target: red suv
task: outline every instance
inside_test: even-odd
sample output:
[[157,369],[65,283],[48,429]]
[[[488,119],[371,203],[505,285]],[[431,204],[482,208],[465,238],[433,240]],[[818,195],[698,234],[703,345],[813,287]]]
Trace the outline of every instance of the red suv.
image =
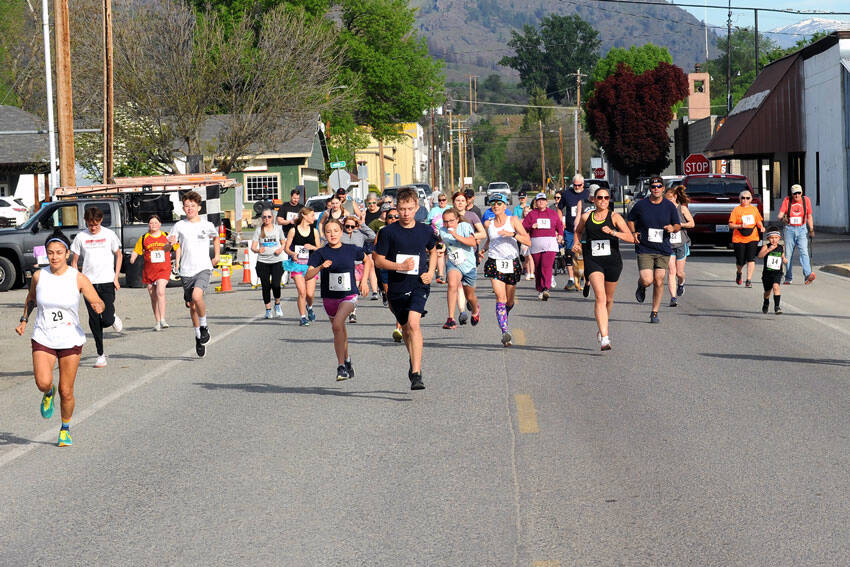
[[752,204],[763,214],[763,206],[759,195],[753,191],[746,176],[727,174],[702,174],[685,176],[681,182],[686,188],[690,202],[688,206],[694,218],[695,227],[687,230],[692,242],[696,244],[711,244],[719,246],[731,246],[731,234],[728,224],[731,212],[739,203],[739,193],[745,190],[750,191],[753,196]]

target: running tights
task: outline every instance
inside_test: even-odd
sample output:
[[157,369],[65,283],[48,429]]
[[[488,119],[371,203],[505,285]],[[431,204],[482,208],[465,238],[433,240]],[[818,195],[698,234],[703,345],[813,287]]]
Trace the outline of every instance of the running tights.
[[500,328],[503,333],[508,331],[508,310],[505,303],[497,302],[496,305],[496,314],[498,323]]
[[532,255],[535,272],[535,288],[539,292],[550,289],[553,269],[556,253],[552,251],[533,253]]
[[115,299],[115,287],[113,282],[108,283],[92,284],[98,295],[104,303],[104,310],[101,314],[96,313],[89,302],[85,299],[85,303],[89,316],[89,323],[90,329],[95,340],[96,349],[98,355],[104,355],[103,333],[103,329],[114,325],[115,313],[114,303]]
[[272,264],[257,262],[256,267],[257,274],[262,286],[262,294],[264,303],[270,304],[272,292],[275,299],[280,301],[281,291],[280,285],[283,272],[283,267],[281,262],[276,262]]

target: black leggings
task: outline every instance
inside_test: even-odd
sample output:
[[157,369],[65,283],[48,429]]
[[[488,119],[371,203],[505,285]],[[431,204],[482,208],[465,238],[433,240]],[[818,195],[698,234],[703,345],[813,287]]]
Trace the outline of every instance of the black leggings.
[[115,288],[114,283],[110,283],[92,284],[100,299],[104,302],[104,311],[100,314],[96,313],[89,302],[85,299],[85,303],[89,316],[89,323],[90,329],[95,340],[96,349],[98,355],[104,355],[103,334],[103,329],[114,325],[115,313],[114,305],[115,297]]
[[276,301],[279,302],[281,294],[281,289],[280,285],[283,272],[283,267],[281,262],[276,262],[272,264],[257,262],[256,267],[257,275],[261,282],[263,299],[266,304],[270,303],[271,299],[272,292]]

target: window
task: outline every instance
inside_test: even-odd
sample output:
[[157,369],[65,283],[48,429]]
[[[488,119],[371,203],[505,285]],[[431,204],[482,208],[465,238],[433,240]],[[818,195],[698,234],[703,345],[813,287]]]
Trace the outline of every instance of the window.
[[111,208],[107,205],[102,205],[86,204],[84,213],[90,209],[95,208],[99,208],[103,213],[103,217],[101,223],[102,226],[107,227],[112,227]]
[[270,200],[278,198],[279,192],[279,177],[276,175],[246,175],[245,179],[246,195],[247,201],[257,201]]
[[50,229],[63,227],[78,228],[78,210],[76,204],[69,204],[60,206],[55,208],[50,215],[42,217],[41,221],[42,227]]

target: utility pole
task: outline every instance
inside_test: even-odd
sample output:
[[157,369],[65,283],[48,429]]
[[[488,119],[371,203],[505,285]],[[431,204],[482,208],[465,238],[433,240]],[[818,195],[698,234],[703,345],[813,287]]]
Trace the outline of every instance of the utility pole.
[[384,151],[383,140],[379,138],[378,142],[379,146],[379,157],[378,155],[379,163],[379,186],[382,194],[385,187],[385,179],[384,156]]
[[578,126],[578,107],[576,107],[574,111],[574,174],[579,173],[579,150],[578,141],[579,137]]
[[559,188],[564,190],[565,186],[564,171],[563,138],[563,133],[562,128],[559,124],[559,147],[560,169],[560,175]]
[[68,6],[68,0],[54,0],[54,10],[56,51],[57,105],[60,159],[60,185],[65,186],[75,186],[75,167],[72,94],[71,82],[70,45],[70,36]]
[[450,171],[450,185],[452,194],[456,193],[455,192],[454,173],[454,162],[453,155],[454,157],[453,136],[453,121],[452,113],[451,109],[448,114],[449,114],[449,143],[448,147],[449,149]]
[[577,148],[576,159],[576,173],[581,173],[581,139],[579,130],[580,120],[578,119],[580,111],[581,99],[581,80],[582,76],[581,69],[579,68],[576,75],[577,81],[577,98],[576,105],[577,103],[576,120],[576,144]]
[[434,106],[431,107],[430,126],[430,137],[429,160],[429,164],[430,182],[432,190],[436,187],[436,158],[434,115]]
[[727,32],[727,115],[732,111],[732,97],[731,82],[732,78],[731,65],[731,47],[732,19],[731,0],[729,0],[728,5]]
[[[53,101],[53,75],[51,67],[51,55],[49,31],[49,23],[48,4],[47,0],[42,0],[42,25],[44,49],[48,128],[48,135],[50,166],[50,173],[49,182],[45,184],[45,197],[49,194],[51,189],[56,187],[58,184],[56,165],[56,134]],[[36,192],[35,207],[39,208],[40,198]],[[35,177],[37,185],[37,174]]]
[[104,52],[104,144],[103,184],[112,182],[114,175],[114,110],[113,65],[113,45],[111,0],[103,0],[103,30]]
[[757,77],[759,70],[759,43],[758,20],[758,10],[754,8],[754,30],[755,32],[754,37],[755,71]]
[[547,189],[545,167],[545,158],[544,145],[542,125],[542,121],[538,119],[540,142],[541,162],[542,186],[541,190],[545,192]]

